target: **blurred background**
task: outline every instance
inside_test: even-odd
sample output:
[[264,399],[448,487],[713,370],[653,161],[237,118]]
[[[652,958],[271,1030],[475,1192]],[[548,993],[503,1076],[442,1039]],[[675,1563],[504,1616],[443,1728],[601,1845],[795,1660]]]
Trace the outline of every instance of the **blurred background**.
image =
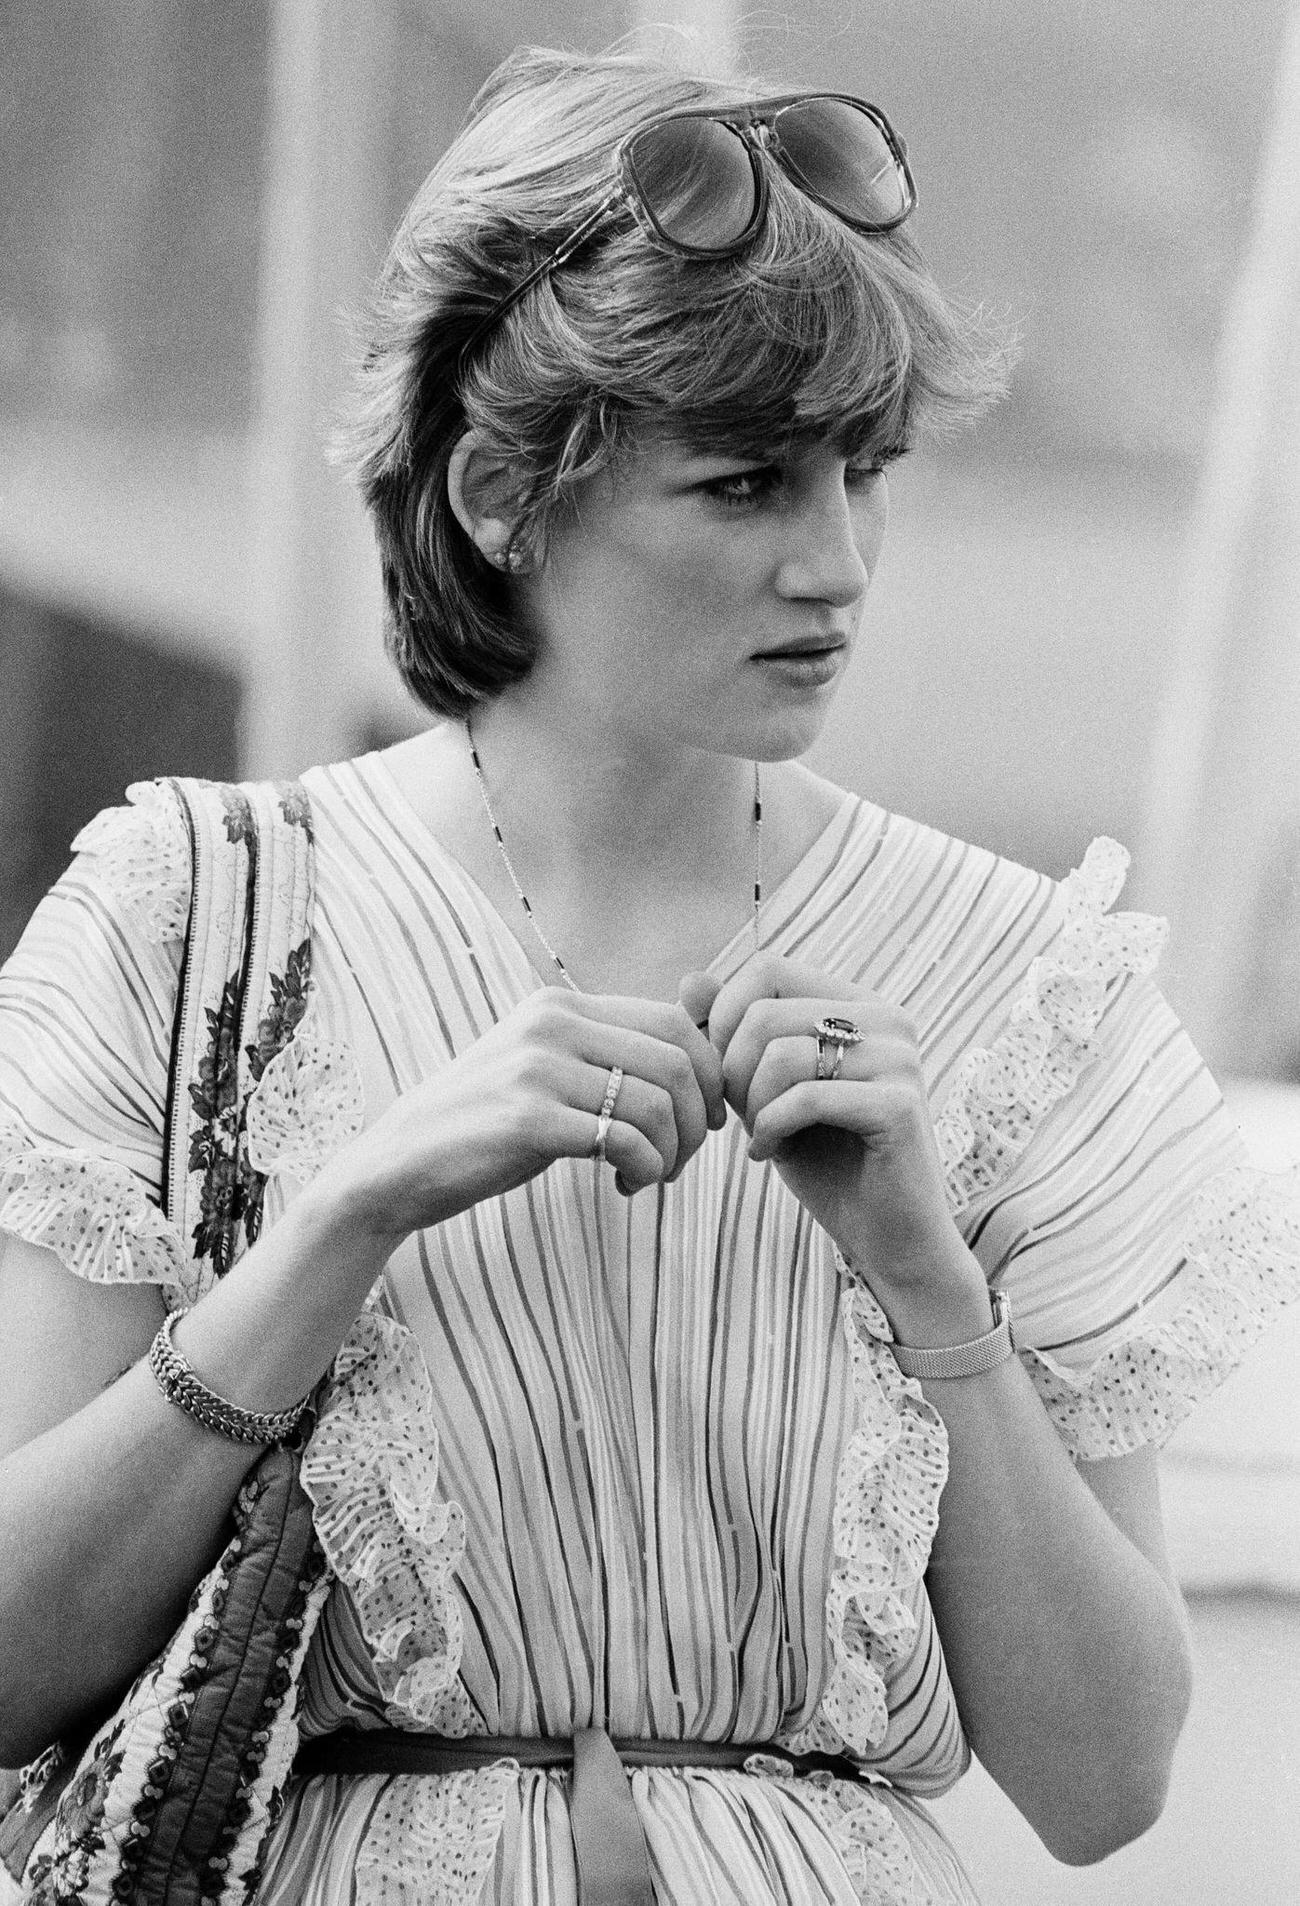
[[[1287,0],[947,0],[796,0],[782,8],[541,0],[0,0],[0,953],[11,945],[82,823],[132,780],[161,773],[282,774],[411,732],[418,719],[383,663],[374,562],[358,508],[321,453],[345,371],[348,328],[400,211],[502,53],[523,39],[596,48],[647,22],[675,22],[709,62],[862,93],[884,106],[908,139],[920,184],[919,236],[943,284],[1004,316],[1022,343],[1011,399],[971,437],[912,457],[894,479],[894,521],[860,656],[814,765],[885,804],[1063,875],[1098,832],[1135,849],[1128,901],[1172,916],[1164,986],[1216,1068],[1261,1160],[1278,1166],[1300,1157],[1300,11]],[[1168,1816],[1147,1839],[1095,1872],[1058,1870],[977,1770],[942,1810],[991,1906],[1300,1900],[1300,1404],[1300,1332],[1281,1330],[1170,1454],[1170,1529],[1201,1652],[1202,1680]]]

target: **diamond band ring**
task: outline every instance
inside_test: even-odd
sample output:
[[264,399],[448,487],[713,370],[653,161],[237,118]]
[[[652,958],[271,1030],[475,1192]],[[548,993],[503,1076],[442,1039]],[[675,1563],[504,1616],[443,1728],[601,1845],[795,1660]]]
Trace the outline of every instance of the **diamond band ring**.
[[599,1164],[606,1161],[606,1141],[615,1106],[624,1077],[624,1069],[616,1064],[610,1069],[604,1097],[597,1118],[597,1128],[591,1155]]

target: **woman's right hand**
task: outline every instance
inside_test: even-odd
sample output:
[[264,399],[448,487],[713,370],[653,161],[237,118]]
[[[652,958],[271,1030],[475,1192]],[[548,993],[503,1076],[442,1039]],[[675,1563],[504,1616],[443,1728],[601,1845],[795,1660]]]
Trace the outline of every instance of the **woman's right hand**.
[[[320,1174],[180,1322],[176,1340],[207,1386],[247,1409],[286,1409],[311,1389],[332,1360],[383,1265],[402,1237],[518,1185],[560,1157],[590,1155],[612,1065],[625,1073],[606,1140],[606,1158],[629,1192],[675,1175],[725,1114],[721,1060],[682,1008],[651,1001],[591,997],[551,990],[532,995],[462,1054],[397,1100]],[[71,1278],[50,1252],[12,1242],[0,1255],[0,1639],[0,1765],[27,1760],[126,1683],[162,1644],[224,1538],[229,1507],[256,1449],[212,1434],[163,1398],[142,1360],[163,1309],[148,1286],[107,1291]]]
[[590,1156],[612,1067],[621,1066],[624,1074],[607,1134],[604,1154],[625,1194],[677,1176],[711,1129],[725,1124],[722,1067],[716,1051],[681,1006],[637,998],[604,997],[548,988],[533,994],[445,1067],[402,1096],[330,1163],[325,1195],[350,1221],[393,1246],[403,1237],[521,1184],[560,1158]]

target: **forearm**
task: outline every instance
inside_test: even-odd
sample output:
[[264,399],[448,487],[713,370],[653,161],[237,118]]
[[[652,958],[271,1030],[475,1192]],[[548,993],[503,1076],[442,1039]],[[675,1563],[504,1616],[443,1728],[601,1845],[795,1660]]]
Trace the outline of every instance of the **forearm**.
[[[14,1449],[0,1465],[0,1765],[24,1761],[123,1687],[166,1639],[224,1539],[233,1498],[259,1449],[215,1435],[166,1400],[140,1362],[70,1415]],[[306,1193],[177,1327],[175,1338],[208,1388],[250,1409],[283,1409],[311,1390],[334,1356],[384,1260],[379,1246],[339,1218],[323,1198]]]
[[1114,1523],[1071,1463],[1019,1361],[1010,1359],[984,1375],[922,1385],[949,1428],[950,1467],[927,1581],[964,1723],[976,1754],[1056,1855],[1075,1864],[1102,1857],[1146,1829],[1160,1812],[1173,1749],[1189,1702],[1190,1674],[1184,1619],[1177,1591]]

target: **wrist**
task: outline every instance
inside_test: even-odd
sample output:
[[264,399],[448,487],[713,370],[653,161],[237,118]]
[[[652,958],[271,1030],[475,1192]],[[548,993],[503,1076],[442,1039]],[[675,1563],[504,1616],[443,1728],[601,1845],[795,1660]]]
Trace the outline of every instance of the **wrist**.
[[1010,1303],[1004,1291],[990,1292],[990,1318],[986,1328],[974,1336],[939,1347],[918,1347],[896,1341],[891,1346],[894,1358],[904,1375],[925,1381],[960,1380],[985,1374],[1013,1357],[1015,1347],[1012,1337]]
[[396,1202],[383,1184],[354,1164],[345,1151],[305,1186],[289,1205],[281,1221],[297,1231],[303,1248],[316,1258],[341,1256],[362,1266],[371,1265],[375,1276],[413,1227],[402,1224],[396,1215]]
[[851,1273],[866,1283],[887,1318],[896,1341],[918,1348],[938,1348],[971,1340],[989,1329],[992,1322],[989,1288],[982,1267],[953,1226],[950,1236],[937,1241],[924,1260],[904,1267],[892,1264],[888,1274],[879,1274],[848,1251],[842,1254]]

